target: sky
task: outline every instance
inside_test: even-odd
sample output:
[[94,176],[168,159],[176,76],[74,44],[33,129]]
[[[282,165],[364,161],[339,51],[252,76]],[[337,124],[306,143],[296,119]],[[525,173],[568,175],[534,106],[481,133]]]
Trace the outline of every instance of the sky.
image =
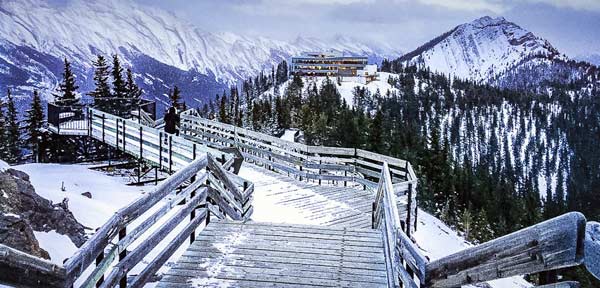
[[287,40],[292,40],[299,36],[326,38],[342,35],[351,36],[361,40],[387,44],[403,52],[409,52],[422,44],[460,24],[488,15],[494,17],[502,16],[539,36],[548,40],[563,53],[573,57],[583,55],[600,54],[600,0],[418,0],[168,0],[135,0],[135,1],[168,10],[207,31],[229,32]]

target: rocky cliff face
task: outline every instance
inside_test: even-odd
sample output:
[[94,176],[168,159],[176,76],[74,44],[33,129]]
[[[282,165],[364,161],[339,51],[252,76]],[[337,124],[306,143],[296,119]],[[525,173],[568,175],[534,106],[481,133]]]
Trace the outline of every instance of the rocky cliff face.
[[39,247],[39,244],[32,231],[39,231],[46,232],[54,230],[58,233],[68,236],[78,248],[86,241],[84,226],[77,222],[73,215],[68,209],[68,200],[56,204],[36,194],[34,188],[29,181],[29,177],[26,173],[12,169],[0,170],[0,243],[43,258],[49,259],[48,253]]

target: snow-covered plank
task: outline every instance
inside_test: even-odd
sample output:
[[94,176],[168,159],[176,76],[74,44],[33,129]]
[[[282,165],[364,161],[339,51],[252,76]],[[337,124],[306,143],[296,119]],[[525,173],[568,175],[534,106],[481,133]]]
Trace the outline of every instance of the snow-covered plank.
[[[244,287],[248,285],[265,286],[308,285],[346,287],[356,286],[387,287],[387,277],[383,255],[381,236],[378,231],[363,229],[356,230],[316,226],[251,222],[246,223],[225,221],[218,221],[210,223],[172,269],[166,272],[158,287],[171,287],[175,283],[185,284],[198,283],[230,283],[234,286]],[[364,236],[356,237],[347,235],[348,233]],[[367,245],[363,250],[360,245]],[[372,238],[375,241],[364,241]]]

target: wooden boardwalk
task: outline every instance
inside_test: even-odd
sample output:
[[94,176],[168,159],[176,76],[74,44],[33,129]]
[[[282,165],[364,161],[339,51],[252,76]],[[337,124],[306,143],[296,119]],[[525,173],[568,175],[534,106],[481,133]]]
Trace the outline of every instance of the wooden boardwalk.
[[165,274],[157,287],[387,287],[387,278],[382,236],[379,230],[367,229],[355,229],[319,226],[282,224],[251,222],[216,221],[210,223],[200,234],[174,266]]
[[[278,222],[296,223],[355,228],[372,228],[372,204],[375,198],[375,193],[370,190],[363,190],[362,186],[350,182],[346,187],[340,182],[337,186],[331,185],[320,185],[316,182],[299,181],[293,178],[248,163],[244,163],[239,175],[246,179],[251,179],[255,186],[255,199],[261,199],[254,201],[255,213],[252,218],[257,221],[271,221],[279,216],[273,214],[283,210],[285,213]],[[293,219],[285,219],[291,215]],[[265,217],[260,217],[265,213]]]

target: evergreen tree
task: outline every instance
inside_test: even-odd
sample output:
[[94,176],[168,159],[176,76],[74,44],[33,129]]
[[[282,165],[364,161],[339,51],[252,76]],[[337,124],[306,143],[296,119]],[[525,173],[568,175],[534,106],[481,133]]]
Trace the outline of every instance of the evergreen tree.
[[63,81],[59,84],[58,93],[52,94],[55,98],[56,103],[60,105],[67,106],[71,106],[77,103],[78,101],[76,97],[76,91],[79,87],[76,84],[75,77],[71,69],[71,65],[65,57],[64,62]]
[[222,98],[221,96],[221,101],[219,107],[219,121],[225,123],[230,124],[229,116],[227,111],[227,107],[226,98],[224,94]]
[[26,139],[26,143],[31,150],[34,154],[34,158],[38,163],[39,152],[39,148],[42,135],[41,129],[43,125],[44,117],[43,107],[42,106],[38,91],[34,90],[33,94],[33,98],[30,109],[27,112],[27,119],[26,117],[27,129],[28,135]]
[[127,98],[138,100],[140,99],[143,92],[141,88],[136,84],[133,75],[132,70],[128,68],[126,72],[127,78],[126,84],[127,92]]
[[20,154],[21,145],[19,129],[19,125],[17,121],[17,112],[12,94],[10,89],[7,89],[7,101],[6,128],[6,142],[7,156],[6,160],[13,163],[18,161],[21,155]]
[[180,110],[185,110],[185,103],[182,102],[181,94],[180,93],[180,89],[175,85],[173,89],[169,95],[169,99],[171,100],[171,107],[174,107]]
[[111,97],[111,92],[109,82],[109,78],[110,74],[109,67],[104,56],[98,54],[96,61],[93,62],[93,66],[95,67],[94,77],[95,89],[91,92],[87,94],[91,96],[95,99],[95,107],[100,110],[105,111],[109,111],[110,102],[107,99]]
[[126,98],[128,94],[128,90],[122,74],[123,72],[119,58],[117,54],[113,54],[113,65],[111,75],[112,73],[113,83],[112,81],[113,87],[113,97],[118,98]]
[[7,130],[6,119],[4,116],[4,104],[2,98],[0,98],[0,159],[7,159],[7,153],[8,155],[7,147],[8,143],[7,142]]

